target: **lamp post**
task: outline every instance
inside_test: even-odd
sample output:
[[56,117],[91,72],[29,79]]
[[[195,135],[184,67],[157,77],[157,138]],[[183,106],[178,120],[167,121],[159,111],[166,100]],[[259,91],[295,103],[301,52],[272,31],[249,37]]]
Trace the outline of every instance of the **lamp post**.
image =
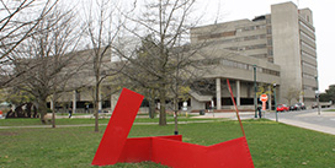
[[320,108],[319,97],[319,93],[318,80],[318,76],[315,76],[315,78],[317,89],[315,92],[316,102],[317,100],[318,111],[318,115],[320,115]]
[[254,73],[254,99],[255,113],[255,118],[257,118],[257,99],[256,94],[257,90],[256,77],[256,65],[253,65]]
[[276,93],[276,83],[273,83],[274,95],[274,105],[276,117],[276,122],[278,122],[277,110],[277,106]]

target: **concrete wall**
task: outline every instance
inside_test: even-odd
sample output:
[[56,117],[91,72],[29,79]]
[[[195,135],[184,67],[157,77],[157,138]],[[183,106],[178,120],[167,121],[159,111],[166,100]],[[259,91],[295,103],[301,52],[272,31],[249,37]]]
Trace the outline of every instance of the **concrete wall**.
[[299,26],[298,9],[294,4],[290,2],[271,6],[271,13],[272,33],[273,43],[274,59],[274,63],[281,66],[281,85],[279,101],[284,103],[288,103],[287,102],[284,97],[287,95],[290,88],[295,88],[302,91],[302,72],[300,50]]

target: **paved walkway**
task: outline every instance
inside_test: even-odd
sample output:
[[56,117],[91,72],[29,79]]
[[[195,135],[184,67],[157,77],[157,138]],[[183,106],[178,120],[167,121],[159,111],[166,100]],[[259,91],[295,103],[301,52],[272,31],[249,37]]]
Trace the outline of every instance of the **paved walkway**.
[[[29,126],[0,126],[0,130],[5,129],[12,129],[29,128],[51,128],[51,125],[33,125]],[[214,120],[204,120],[196,121],[198,120],[192,121],[178,121],[178,124],[182,124],[199,123],[205,123],[216,122],[221,121],[216,119]],[[91,127],[95,125],[93,124],[81,124],[79,125],[56,125],[57,128],[77,127]],[[136,122],[132,125],[157,125],[157,122]],[[105,126],[108,124],[99,124],[99,126]],[[174,122],[167,122],[167,124],[174,124]]]
[[[283,113],[279,113],[278,116],[278,121],[285,124],[303,128],[312,130],[329,134],[335,135],[335,112],[321,112],[320,115],[315,111],[310,110],[310,111],[297,112]],[[275,121],[276,119],[274,114],[271,114],[267,116],[267,118]]]
[[[322,112],[321,110],[320,116],[318,113],[315,108],[314,110],[308,110],[295,112],[277,113],[278,118],[278,122],[294,126],[312,130],[329,134],[335,135],[335,112]],[[207,114],[200,116],[195,117],[197,118],[227,118],[235,120],[237,119],[235,113],[205,113]],[[255,119],[255,115],[254,112],[242,112],[244,113],[240,113],[240,117],[242,120],[245,119]],[[276,121],[276,117],[274,112],[270,113],[271,112],[267,112],[263,117],[271,120]]]
[[[306,110],[304,111],[296,112],[278,113],[278,121],[285,124],[303,128],[317,131],[333,135],[335,135],[335,112],[323,112],[319,115],[316,110]],[[179,121],[178,124],[201,123],[205,123],[217,121],[218,118],[222,118],[236,120],[237,118],[235,112],[229,113],[207,113],[204,115],[200,115],[193,118],[215,118],[216,120],[186,121]],[[23,128],[50,128],[50,125],[38,125],[34,126],[0,126],[0,129]],[[255,119],[254,112],[244,112],[240,113],[241,120],[248,119]],[[57,125],[58,128],[71,127],[83,127],[94,126],[94,124],[82,124],[80,125]],[[268,113],[270,112],[264,114],[263,117],[274,121],[276,120],[275,113]],[[155,122],[147,122],[143,123],[134,123],[134,125],[153,125],[158,124]],[[108,124],[98,124],[101,126],[105,126]],[[168,124],[172,124],[175,122],[168,122]]]

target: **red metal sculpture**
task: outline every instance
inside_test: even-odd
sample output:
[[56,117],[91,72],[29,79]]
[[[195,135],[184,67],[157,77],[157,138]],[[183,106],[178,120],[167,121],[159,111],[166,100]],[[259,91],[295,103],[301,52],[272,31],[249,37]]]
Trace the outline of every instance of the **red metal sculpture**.
[[92,165],[97,165],[99,166],[115,164],[119,162],[135,162],[150,161],[176,168],[202,168],[209,167],[214,168],[225,167],[230,168],[234,167],[239,168],[252,168],[254,167],[242,125],[241,126],[244,136],[240,138],[235,139],[210,146],[204,146],[182,142],[182,136],[178,135],[154,137],[132,138],[127,138],[128,135],[139,108],[143,99],[143,96],[127,89],[123,89],[112,116],[108,124],[92,163]]

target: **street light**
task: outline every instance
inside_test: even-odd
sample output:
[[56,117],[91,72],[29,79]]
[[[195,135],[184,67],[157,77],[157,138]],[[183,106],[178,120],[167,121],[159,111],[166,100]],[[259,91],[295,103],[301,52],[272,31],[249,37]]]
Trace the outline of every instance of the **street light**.
[[278,122],[277,109],[276,95],[276,83],[273,83],[274,95],[274,104],[275,108],[274,106],[275,110],[276,118],[276,122]]
[[318,80],[318,76],[315,76],[315,78],[317,89],[315,92],[316,102],[317,100],[318,111],[318,115],[320,115],[320,108],[319,97],[319,93]]
[[254,99],[255,113],[255,118],[257,118],[257,99],[256,94],[257,90],[256,77],[256,65],[253,65],[254,73]]

